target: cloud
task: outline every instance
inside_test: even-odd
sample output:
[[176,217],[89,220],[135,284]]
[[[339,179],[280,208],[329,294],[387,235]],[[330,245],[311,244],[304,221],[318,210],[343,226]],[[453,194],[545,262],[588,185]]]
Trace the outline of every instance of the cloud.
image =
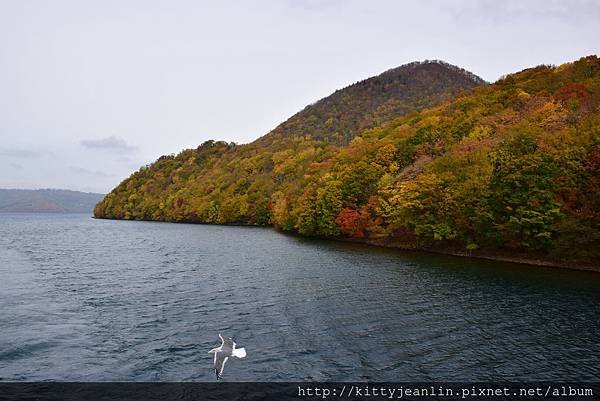
[[89,175],[99,177],[112,177],[112,175],[99,171],[92,171],[85,168],[74,166],[70,166],[69,169],[73,172],[77,174]]
[[15,163],[9,163],[9,166],[13,168],[18,170],[22,170],[24,168],[21,164]]
[[292,0],[285,3],[287,6],[293,9],[302,9],[311,12],[318,12],[320,13],[324,11],[334,10],[338,10],[343,7],[347,5],[345,1],[335,0]]
[[38,152],[34,151],[25,149],[9,148],[0,149],[0,156],[24,159],[28,159],[37,158],[42,155]]
[[493,0],[481,0],[477,2],[441,2],[442,8],[448,10],[456,17],[482,18],[497,24],[507,24],[519,20],[529,20],[533,19],[537,21],[546,20],[575,24],[580,23],[584,20],[595,22],[600,15],[600,4],[596,1],[584,0],[576,2],[567,2],[556,0],[534,0],[526,2],[519,0],[508,0],[500,2]]
[[92,149],[97,149],[113,151],[123,153],[129,153],[137,151],[139,149],[135,146],[129,145],[124,139],[118,138],[114,136],[104,138],[95,140],[96,139],[82,140],[80,141],[81,145],[87,148]]

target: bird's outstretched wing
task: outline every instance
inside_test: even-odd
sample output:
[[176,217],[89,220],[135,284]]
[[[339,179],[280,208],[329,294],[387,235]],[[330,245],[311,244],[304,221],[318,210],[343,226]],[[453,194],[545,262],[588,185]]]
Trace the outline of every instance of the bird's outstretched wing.
[[222,375],[224,367],[225,364],[228,359],[228,356],[224,355],[226,354],[222,352],[216,352],[214,358],[214,367],[217,378],[218,379],[220,379]]
[[240,348],[234,348],[232,352],[232,356],[239,358],[245,358],[247,355],[246,351],[244,347]]

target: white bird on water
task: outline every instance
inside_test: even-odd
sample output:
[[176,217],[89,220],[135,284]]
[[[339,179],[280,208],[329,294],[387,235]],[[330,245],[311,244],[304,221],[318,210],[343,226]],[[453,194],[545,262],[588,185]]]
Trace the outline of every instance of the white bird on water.
[[236,349],[236,344],[231,337],[224,337],[219,333],[218,335],[222,342],[220,346],[216,348],[211,349],[208,353],[214,353],[214,368],[216,375],[218,381],[221,378],[225,363],[229,357],[245,358],[247,354],[246,353],[245,348],[240,348]]

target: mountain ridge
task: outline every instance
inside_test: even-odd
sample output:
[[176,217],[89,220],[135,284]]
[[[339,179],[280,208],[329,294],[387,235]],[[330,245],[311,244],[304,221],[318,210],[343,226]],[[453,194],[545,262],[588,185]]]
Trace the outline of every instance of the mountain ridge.
[[[308,105],[265,135],[257,139],[258,141],[267,140],[271,136],[307,133],[314,138],[344,145],[348,143],[357,133],[380,124],[395,116],[401,115],[451,99],[463,90],[488,83],[476,75],[461,68],[440,60],[425,60],[412,62],[401,66],[389,69],[377,75],[358,81],[343,88],[338,89],[331,94]],[[315,119],[319,119],[316,124],[305,127],[305,120]],[[328,138],[332,135],[339,135],[339,138]],[[438,95],[436,99],[426,99]]]

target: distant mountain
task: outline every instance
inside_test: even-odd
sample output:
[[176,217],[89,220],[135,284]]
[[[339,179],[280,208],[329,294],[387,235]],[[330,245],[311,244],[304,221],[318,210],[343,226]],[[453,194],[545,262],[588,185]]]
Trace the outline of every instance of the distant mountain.
[[12,189],[0,189],[0,212],[16,212],[65,213],[92,213],[95,204],[103,198],[104,194],[57,189],[42,189],[34,190]]

